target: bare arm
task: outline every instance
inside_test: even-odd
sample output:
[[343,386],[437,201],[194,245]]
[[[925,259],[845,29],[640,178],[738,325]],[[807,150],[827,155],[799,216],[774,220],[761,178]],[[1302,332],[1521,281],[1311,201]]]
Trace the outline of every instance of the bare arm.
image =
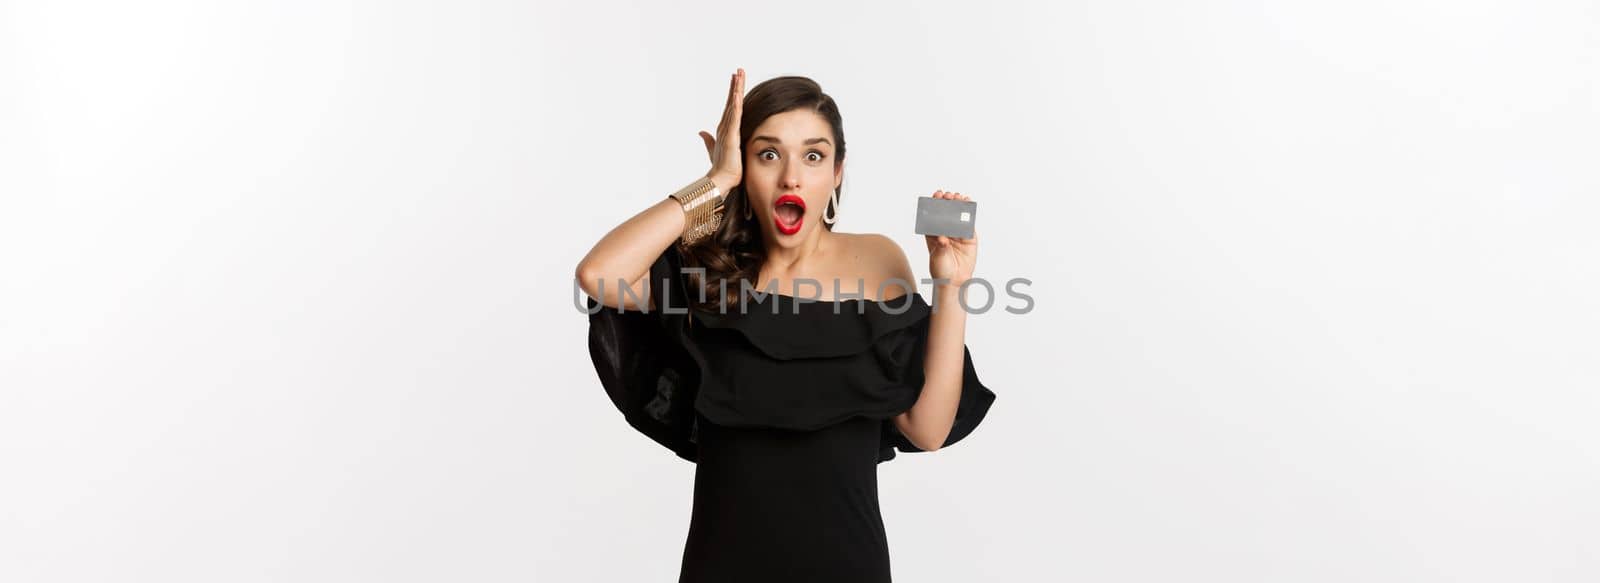
[[[949,280],[935,283],[924,365],[924,385],[918,399],[911,409],[894,417],[896,428],[917,448],[930,452],[941,449],[953,426],[963,386],[965,365],[965,334],[967,314],[959,298],[959,287],[971,278],[976,259],[978,237],[975,232],[971,239],[927,236],[930,258],[930,274],[937,280]],[[933,197],[966,200],[971,198],[959,194],[939,191]]]
[[958,301],[958,285],[936,285],[934,292],[934,310],[931,315],[924,366],[924,383],[921,394],[912,408],[894,417],[897,429],[916,447],[928,452],[936,451],[942,447],[952,429],[962,389],[965,358],[964,338],[967,314]]
[[[627,309],[654,309],[650,288],[649,269],[652,263],[681,236],[685,225],[684,211],[678,202],[663,195],[659,201],[615,227],[597,242],[576,267],[575,276],[585,293],[607,307]],[[712,170],[706,174],[724,195],[742,180],[742,163],[739,145],[739,117],[742,110],[744,72],[740,68],[731,79],[727,104],[715,138],[705,132],[701,132],[712,161]]]
[[[654,307],[649,294],[650,286],[648,270],[655,259],[680,237],[685,223],[684,213],[678,202],[664,196],[660,201],[610,230],[586,255],[577,266],[575,274],[583,291],[600,303],[610,308],[641,309]],[[628,294],[622,290],[625,286],[631,290]]]

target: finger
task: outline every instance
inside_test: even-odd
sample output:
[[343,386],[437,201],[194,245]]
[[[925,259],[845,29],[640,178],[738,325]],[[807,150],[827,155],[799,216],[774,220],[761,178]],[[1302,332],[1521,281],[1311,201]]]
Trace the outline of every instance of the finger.
[[739,75],[736,71],[730,78],[730,83],[729,90],[722,117],[717,130],[719,136],[724,135],[725,129],[730,123],[730,120],[734,119],[734,111],[739,101],[738,94],[740,88],[739,81]]
[[744,91],[744,82],[745,78],[742,67],[733,76],[730,83],[730,89],[728,105],[729,112],[737,112],[742,106],[742,99]]
[[[703,142],[708,152],[708,155],[713,155],[715,143],[713,136],[705,131],[700,131],[699,135]],[[715,162],[714,158],[712,161]]]
[[745,74],[741,67],[736,76],[736,85],[733,97],[732,108],[730,120],[731,127],[736,134],[738,130],[742,113],[742,106],[745,84]]

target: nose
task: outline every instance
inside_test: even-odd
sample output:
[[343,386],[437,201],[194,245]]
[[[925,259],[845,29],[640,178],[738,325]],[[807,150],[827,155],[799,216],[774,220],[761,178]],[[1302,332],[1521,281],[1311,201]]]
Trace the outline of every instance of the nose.
[[780,185],[785,192],[791,192],[798,191],[800,184],[800,173],[799,169],[792,165],[786,165],[780,179]]

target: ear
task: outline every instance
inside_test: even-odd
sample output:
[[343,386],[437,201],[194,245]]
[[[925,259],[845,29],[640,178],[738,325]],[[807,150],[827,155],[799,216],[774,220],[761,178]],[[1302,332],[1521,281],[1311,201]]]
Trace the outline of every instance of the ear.
[[842,185],[843,169],[845,162],[841,160],[835,167],[835,171],[834,175],[835,179],[835,184],[834,189],[837,190]]

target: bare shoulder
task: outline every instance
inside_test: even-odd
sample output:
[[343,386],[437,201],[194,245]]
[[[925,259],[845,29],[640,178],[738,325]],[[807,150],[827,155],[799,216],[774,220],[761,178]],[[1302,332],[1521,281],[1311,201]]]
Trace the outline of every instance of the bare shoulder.
[[916,291],[916,281],[904,249],[890,237],[876,233],[853,233],[845,235],[851,238],[850,242],[857,255],[857,268],[869,289],[866,295],[882,300],[890,300]]

